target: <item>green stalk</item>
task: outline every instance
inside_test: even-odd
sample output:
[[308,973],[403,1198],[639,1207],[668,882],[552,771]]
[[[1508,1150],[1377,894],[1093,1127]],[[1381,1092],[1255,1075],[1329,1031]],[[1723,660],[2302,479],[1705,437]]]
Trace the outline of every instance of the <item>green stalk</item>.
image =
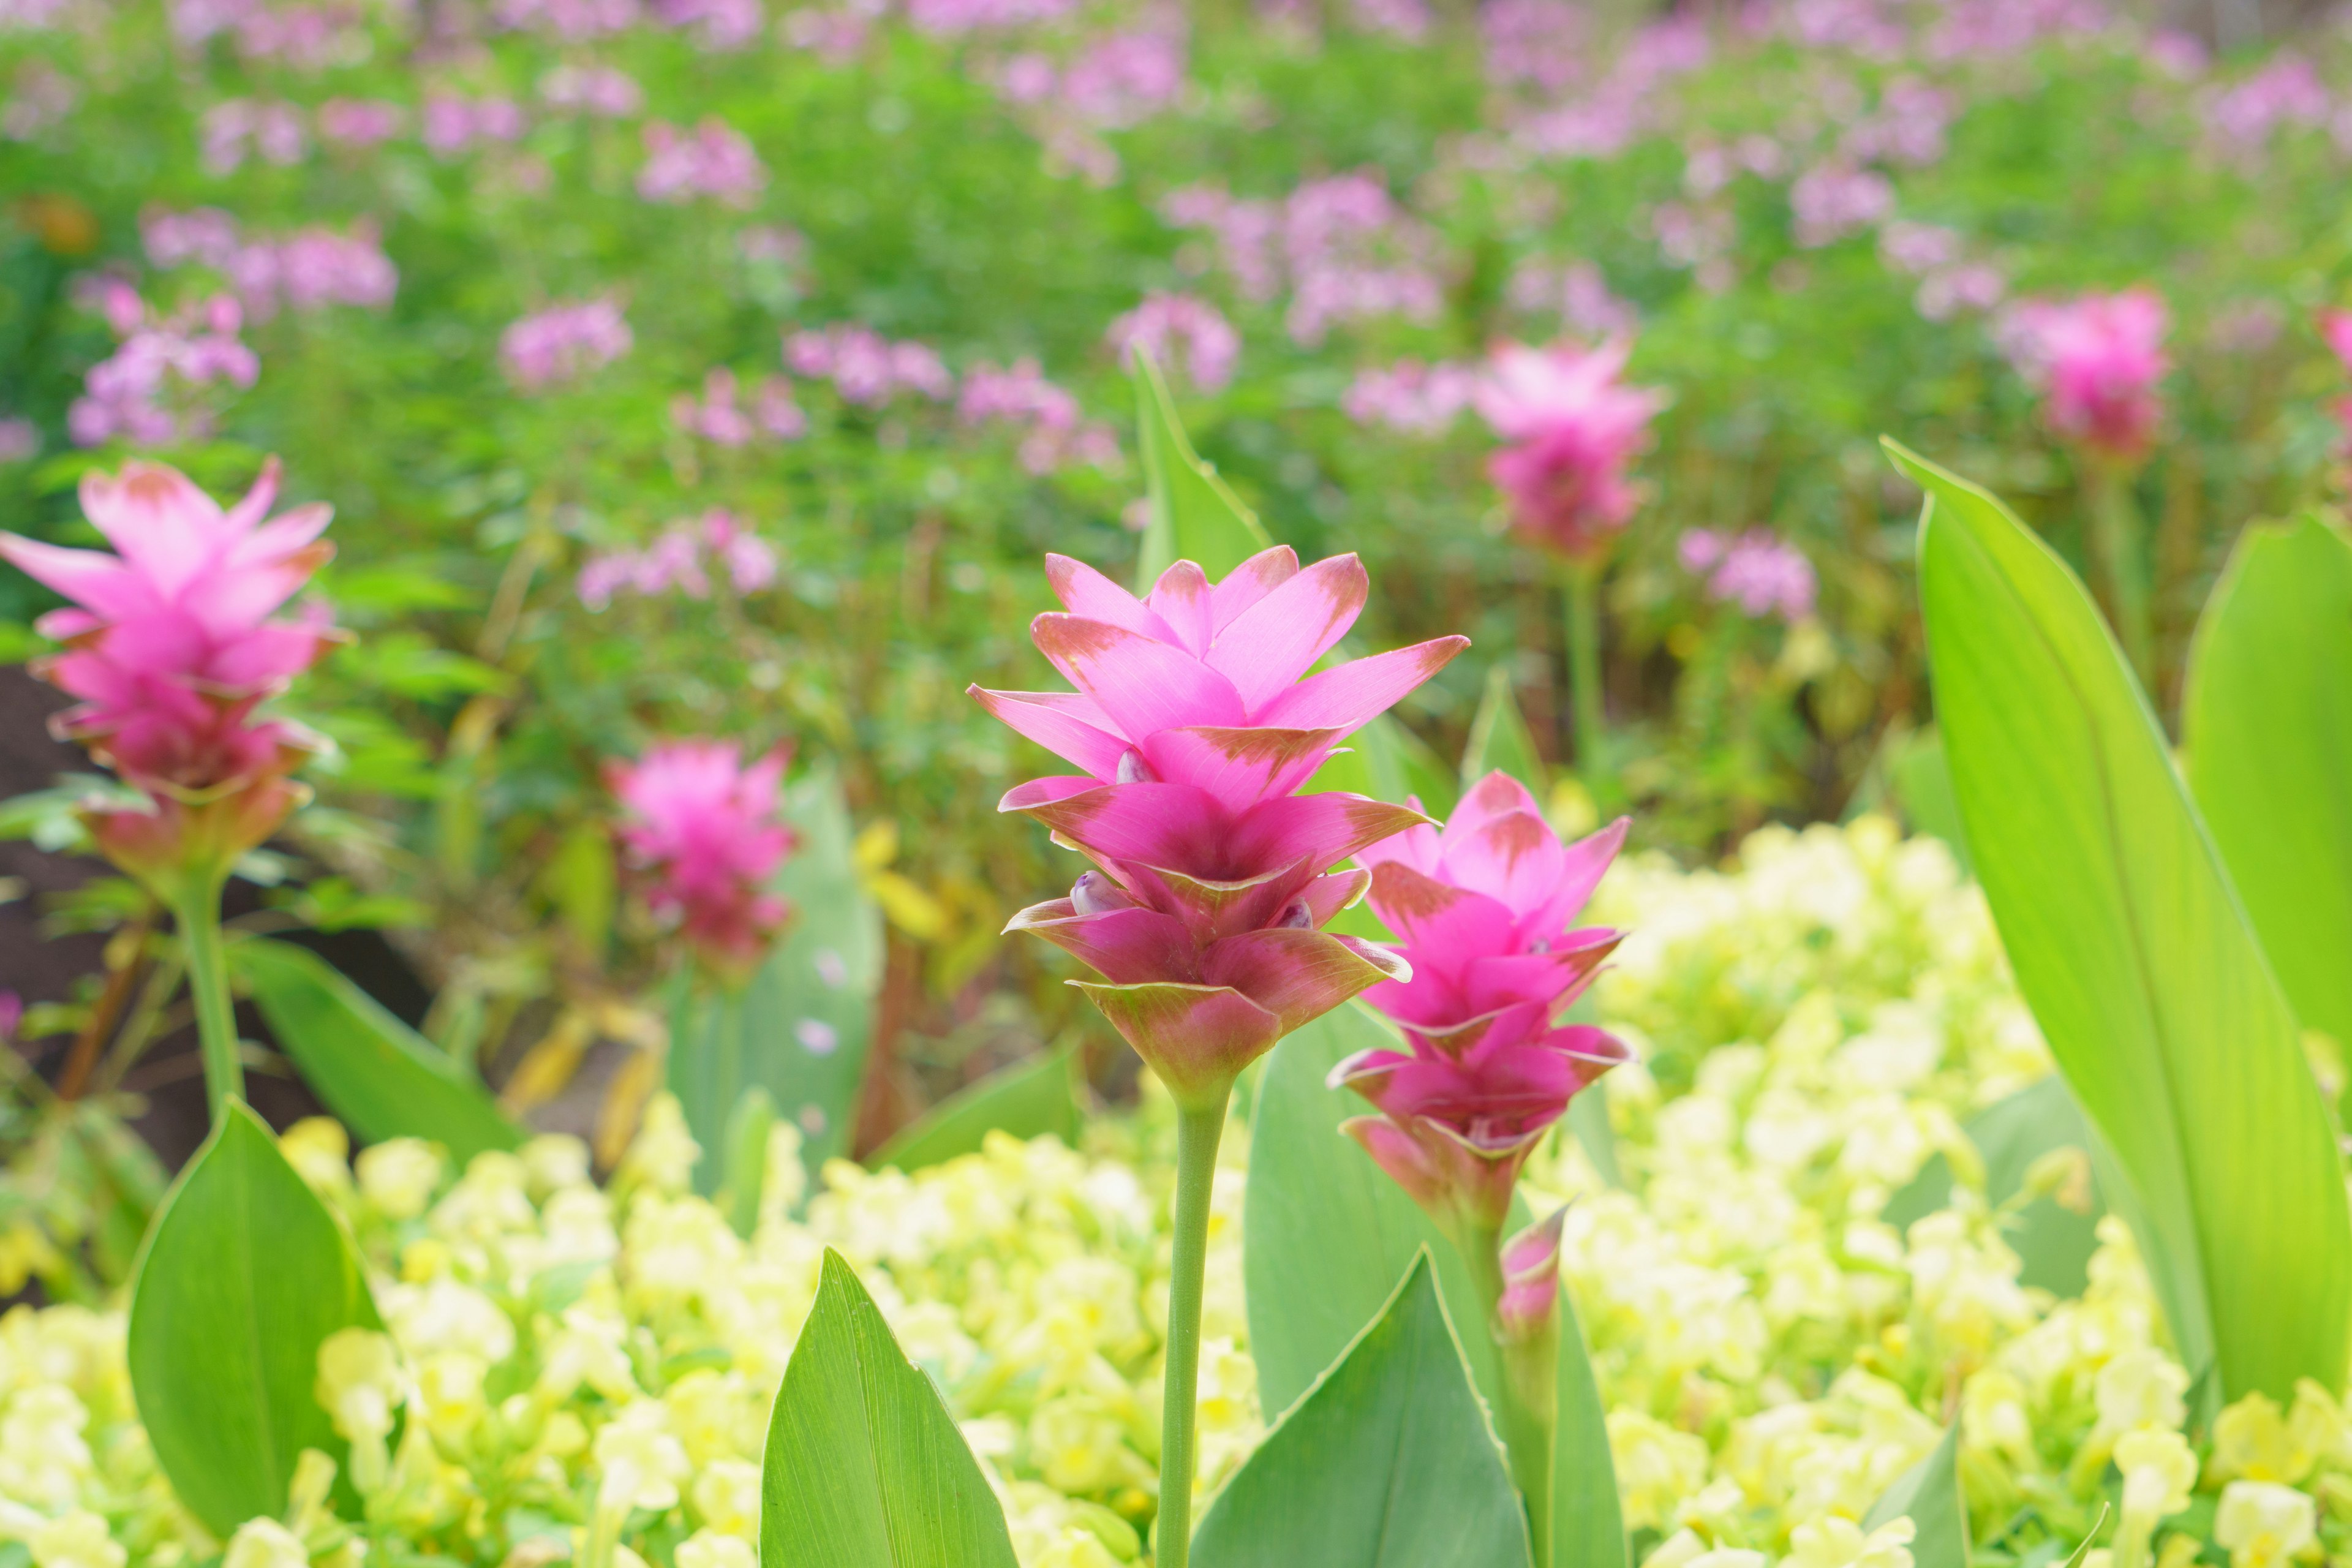
[[245,1086],[226,961],[219,907],[222,880],[190,874],[183,879],[172,907],[182,945],[196,1018],[212,1125],[219,1126],[230,1097],[244,1099]]
[[1229,1095],[1217,1094],[1209,1104],[1180,1108],[1173,1238],[1163,1391],[1163,1418],[1155,1563],[1158,1568],[1187,1568],[1192,1524],[1192,1490],[1195,1471],[1195,1429],[1200,1330],[1212,1190]]
[[1566,586],[1565,632],[1577,766],[1590,787],[1598,790],[1604,728],[1600,626],[1600,562],[1570,561]]
[[2117,464],[2093,459],[2087,474],[2091,504],[2087,543],[2094,574],[2127,658],[2152,701],[2158,700],[2155,658],[2153,617],[2144,530],[2132,494],[2130,470]]
[[1556,1310],[1539,1330],[1520,1337],[1500,1330],[1497,1310],[1504,1292],[1500,1232],[1493,1228],[1473,1228],[1454,1237],[1485,1306],[1483,1331],[1491,1336],[1501,1358],[1501,1376],[1495,1415],[1512,1477],[1526,1506],[1535,1565],[1547,1568],[1551,1564],[1551,1512],[1557,1425],[1557,1368],[1560,1320]]

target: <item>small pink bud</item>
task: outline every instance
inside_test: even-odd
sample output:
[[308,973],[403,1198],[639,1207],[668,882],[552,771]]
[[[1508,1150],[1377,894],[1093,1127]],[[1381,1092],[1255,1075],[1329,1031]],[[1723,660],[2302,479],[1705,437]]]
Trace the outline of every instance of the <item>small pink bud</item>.
[[1555,1328],[1558,1321],[1560,1247],[1567,1209],[1564,1205],[1547,1219],[1522,1231],[1505,1244],[1500,1257],[1505,1287],[1496,1309],[1497,1331],[1506,1342],[1524,1342]]

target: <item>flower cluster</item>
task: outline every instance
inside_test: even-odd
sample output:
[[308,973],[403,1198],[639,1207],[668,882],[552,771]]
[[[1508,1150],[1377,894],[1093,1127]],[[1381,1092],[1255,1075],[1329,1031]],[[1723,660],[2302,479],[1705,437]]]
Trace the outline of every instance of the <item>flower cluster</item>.
[[217,388],[249,388],[259,375],[259,359],[241,338],[245,312],[236,300],[226,293],[213,296],[165,316],[156,316],[128,284],[110,278],[96,285],[97,303],[121,341],[113,353],[89,368],[82,395],[68,408],[68,432],[77,444],[94,447],[119,438],[152,446],[203,437],[212,429]]
[[1027,430],[1018,452],[1024,467],[1033,474],[1045,474],[1070,462],[1087,462],[1102,468],[1116,464],[1118,449],[1116,436],[1108,426],[1083,422],[1076,397],[1045,377],[1034,359],[1024,359],[1004,371],[985,363],[971,367],[964,374],[958,399],[957,416],[966,424],[1006,423]]
[[887,340],[867,328],[842,323],[824,330],[793,331],[783,340],[784,364],[795,375],[830,381],[843,400],[855,405],[876,406],[904,391],[936,401],[945,401],[954,395],[954,377],[934,350],[918,342]]
[[653,877],[647,900],[656,913],[673,921],[695,954],[717,974],[739,982],[748,977],[792,912],[786,901],[768,889],[774,874],[795,844],[794,834],[779,820],[781,784],[789,752],[782,748],[746,766],[732,743],[689,741],[656,744],[636,762],[611,766],[609,784],[625,814],[619,837],[633,864]]
[[1048,578],[1068,613],[1038,616],[1031,637],[1076,693],[971,692],[991,713],[1085,772],[1029,781],[1006,794],[1000,809],[1025,813],[1096,862],[1065,898],[1024,909],[1011,924],[1065,947],[1103,974],[1103,982],[1077,982],[1184,1105],[1223,1097],[1234,1075],[1292,1030],[1400,969],[1384,949],[1319,929],[1364,892],[1370,874],[1328,868],[1419,819],[1419,812],[1340,792],[1294,795],[1342,741],[1433,675],[1467,643],[1451,637],[1303,675],[1348,632],[1367,602],[1369,578],[1353,554],[1304,567],[1284,545],[1254,555],[1214,585],[1193,562],[1176,562],[1141,600],[1076,560],[1048,555]]
[[737,207],[748,206],[767,184],[767,172],[748,139],[718,119],[707,117],[689,132],[659,120],[646,124],[641,132],[647,156],[635,182],[639,195],[649,201],[672,205],[704,196]]
[[780,568],[775,550],[730,511],[717,509],[671,526],[644,551],[602,552],[591,557],[577,577],[576,591],[583,604],[591,610],[604,611],[622,592],[650,598],[673,592],[698,601],[711,596],[713,571],[720,572],[737,595],[755,593],[773,585]]
[[[2352,310],[2331,310],[2321,313],[2318,323],[2321,336],[2335,354],[2347,374],[2352,376]],[[2344,444],[2347,452],[2352,452],[2352,395],[2346,395],[2334,403],[2333,411],[2345,430]]]
[[1532,540],[1573,559],[1590,560],[1604,552],[1612,536],[1631,519],[1637,499],[1624,474],[1628,463],[1647,442],[1649,423],[1665,402],[1654,390],[1624,385],[1620,379],[1631,345],[1622,340],[1588,351],[1507,344],[1496,353],[1489,374],[1473,394],[1477,408],[1505,445],[1491,459],[1490,473],[1509,501],[1514,522]]
[[2054,433],[2102,459],[2132,464],[2146,457],[2162,414],[2158,388],[2169,365],[2162,346],[2169,315],[2162,297],[2144,288],[2109,295],[2090,295],[2066,302],[2026,301],[2012,309],[2000,329],[2012,358],[2046,396],[2045,418]]
[[273,619],[332,552],[320,539],[331,510],[315,503],[268,519],[279,482],[274,458],[244,500],[226,510],[173,468],[131,463],[116,476],[92,470],[79,487],[83,512],[118,553],[69,549],[0,532],[0,557],[73,602],[37,624],[66,650],[40,663],[38,672],[80,701],[58,718],[59,733],[81,741],[148,798],[140,808],[94,808],[86,816],[100,845],[118,864],[142,877],[215,876],[276,828],[301,795],[285,776],[310,744],[299,730],[256,710],[313,661],[332,634],[322,611]]
[[363,221],[342,232],[316,226],[274,239],[247,239],[229,213],[208,207],[178,212],[158,209],[141,216],[142,244],[150,260],[161,269],[195,263],[220,273],[235,290],[248,320],[267,321],[282,307],[304,314],[333,304],[381,309],[389,305],[397,289],[398,270],[383,253],[374,225]]
[[575,380],[628,353],[635,341],[618,301],[606,298],[554,306],[510,323],[499,338],[499,358],[510,380],[524,392],[542,391]]
[[1812,613],[1817,587],[1814,571],[1803,553],[1768,530],[1759,528],[1734,534],[1699,528],[1684,532],[1677,545],[1677,556],[1684,568],[1703,579],[1708,599],[1737,604],[1747,616],[1759,618],[1772,614],[1793,623]]
[[774,375],[762,377],[754,390],[749,410],[741,405],[735,372],[723,366],[709,371],[699,397],[686,393],[671,399],[671,419],[681,429],[720,447],[741,447],[762,436],[778,440],[794,440],[806,433],[807,418],[794,399],[789,380]]
[[1213,306],[1192,295],[1156,292],[1148,295],[1135,309],[1115,319],[1106,334],[1106,341],[1123,356],[1139,349],[1163,365],[1181,372],[1195,390],[1207,395],[1222,390],[1232,379],[1241,345],[1239,334]]

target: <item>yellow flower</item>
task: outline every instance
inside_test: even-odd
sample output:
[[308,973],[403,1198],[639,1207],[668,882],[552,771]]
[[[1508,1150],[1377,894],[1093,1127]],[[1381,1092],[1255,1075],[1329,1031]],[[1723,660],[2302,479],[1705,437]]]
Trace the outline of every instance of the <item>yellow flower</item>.
[[1908,1546],[1916,1535],[1916,1526],[1909,1518],[1899,1518],[1866,1534],[1855,1521],[1839,1515],[1829,1515],[1799,1526],[1791,1532],[1791,1551],[1787,1562],[1790,1568],[1913,1568],[1914,1559]]
[[677,1546],[675,1555],[675,1568],[757,1568],[758,1555],[752,1543],[738,1536],[704,1529],[694,1533]]
[[26,1540],[36,1568],[122,1568],[127,1560],[127,1551],[111,1538],[106,1520],[85,1510],[75,1510],[32,1529]]
[[2136,1522],[2149,1524],[2189,1508],[2199,1471],[2196,1457],[2180,1434],[2164,1428],[2143,1427],[2127,1434],[2115,1445],[2114,1460],[2123,1478],[2122,1513],[2126,1525]]
[[258,1517],[241,1525],[233,1535],[223,1556],[221,1568],[309,1568],[310,1555],[301,1541],[278,1521]]
[[1706,1479],[1711,1457],[1704,1438],[1675,1429],[1638,1411],[1621,1409],[1608,1413],[1607,1427],[1625,1521],[1629,1529],[1658,1528],[1670,1520],[1674,1507],[1684,1497],[1699,1489]]
[[398,1138],[376,1144],[362,1152],[353,1164],[362,1195],[385,1217],[403,1222],[423,1215],[443,1179],[444,1160],[438,1148],[415,1138]]
[[2312,1498],[2289,1487],[2265,1481],[2240,1480],[2230,1483],[2222,1492],[2214,1524],[2215,1541],[2231,1552],[2232,1568],[2276,1568],[2310,1549],[2315,1542],[2315,1510]]
[[668,1412],[658,1400],[640,1399],[628,1405],[594,1436],[593,1454],[601,1473],[598,1509],[624,1512],[639,1508],[659,1513],[676,1506],[679,1500],[678,1484],[689,1477],[692,1466],[685,1449],[668,1429]]
[[2310,1448],[2295,1440],[2296,1436],[2274,1402],[2260,1393],[2251,1394],[2225,1408],[2215,1420],[2211,1467],[2215,1479],[2294,1483],[2309,1473],[2315,1457]]

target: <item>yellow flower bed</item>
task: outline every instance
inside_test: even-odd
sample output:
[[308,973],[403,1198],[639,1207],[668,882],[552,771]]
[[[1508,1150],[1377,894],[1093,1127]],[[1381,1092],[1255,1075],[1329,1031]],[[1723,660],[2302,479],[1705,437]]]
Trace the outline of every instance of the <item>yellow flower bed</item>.
[[[1759,833],[1719,874],[1634,859],[1614,872],[1595,915],[1636,932],[1600,989],[1600,1008],[1644,1058],[1605,1080],[1622,1188],[1564,1139],[1529,1178],[1536,1204],[1571,1199],[1564,1267],[1604,1394],[1626,1521],[1651,1568],[1912,1568],[1909,1521],[1862,1530],[1870,1503],[1957,1418],[1979,1561],[2053,1565],[2110,1510],[2106,1568],[2185,1568],[2199,1553],[2244,1568],[2352,1554],[2352,1427],[2329,1393],[2307,1385],[2285,1411],[2256,1395],[2228,1409],[2210,1435],[2187,1431],[2190,1378],[2173,1360],[2127,1234],[2109,1218],[2080,1300],[2023,1287],[1962,1122],[2049,1071],[2047,1054],[2009,983],[1983,904],[1940,847],[1866,817],[1847,827]],[[0,1320],[0,1568],[173,1568],[226,1548],[226,1568],[540,1567],[585,1555],[593,1531],[619,1531],[624,1567],[754,1568],[767,1408],[832,1246],[856,1266],[910,1355],[933,1373],[1002,1489],[1028,1568],[1089,1568],[1144,1561],[1158,1436],[1169,1118],[1150,1101],[1139,1115],[1098,1122],[1081,1151],[995,1137],[984,1152],[910,1175],[834,1164],[797,1220],[802,1193],[779,1191],[749,1241],[687,1188],[695,1151],[672,1107],[658,1102],[623,1170],[600,1189],[578,1142],[551,1136],[453,1173],[432,1147],[404,1140],[349,1154],[334,1123],[301,1123],[283,1142],[304,1176],[349,1219],[371,1263],[390,1339],[347,1331],[322,1350],[319,1393],[353,1447],[347,1478],[307,1466],[290,1513],[215,1542],[173,1502],[138,1424],[123,1364],[121,1313],[18,1308]],[[1232,1138],[1216,1194],[1202,1370],[1203,1489],[1213,1489],[1262,1436],[1244,1311],[1240,1243],[1245,1139]],[[1938,1152],[1959,1177],[1951,1205],[1898,1231],[1879,1210]],[[2035,1174],[2034,1192],[2072,1191],[2063,1162]]]

